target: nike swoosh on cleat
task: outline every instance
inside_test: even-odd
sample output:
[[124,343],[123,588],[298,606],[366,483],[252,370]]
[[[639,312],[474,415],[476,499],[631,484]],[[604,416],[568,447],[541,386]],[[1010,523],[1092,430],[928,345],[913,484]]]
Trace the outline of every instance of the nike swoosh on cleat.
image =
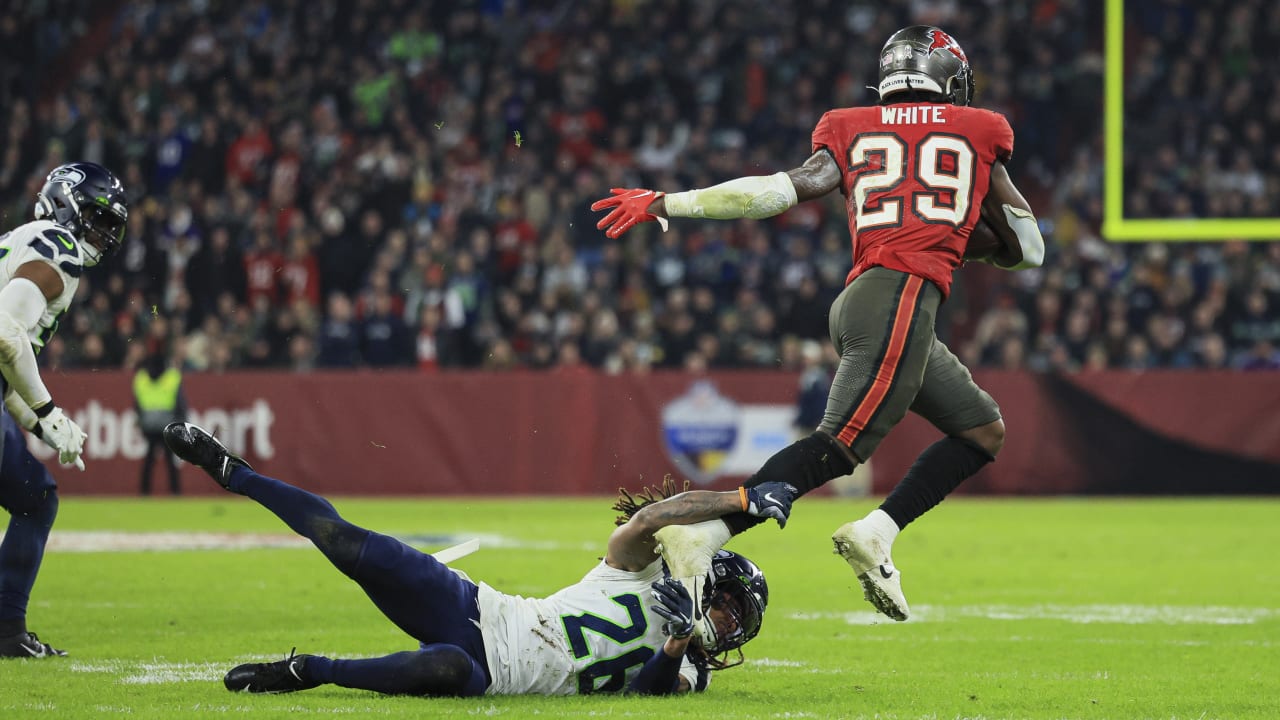
[[287,668],[290,673],[298,682],[303,683],[302,679],[298,673],[295,668],[295,663],[291,662],[287,666]]
[[39,658],[43,656],[43,648],[32,648],[23,643],[19,643],[19,647],[28,653],[32,658]]
[[879,568],[881,574],[884,579],[891,579],[894,573],[894,569],[890,566],[886,565],[880,565]]

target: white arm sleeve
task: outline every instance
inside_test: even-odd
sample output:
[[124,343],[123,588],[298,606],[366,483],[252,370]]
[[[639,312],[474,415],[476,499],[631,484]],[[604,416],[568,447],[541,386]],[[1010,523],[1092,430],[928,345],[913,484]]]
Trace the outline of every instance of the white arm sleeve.
[[734,219],[743,218],[760,219],[775,216],[796,205],[798,200],[793,182],[785,171],[768,176],[753,176],[738,178],[708,188],[664,195],[666,214],[670,217],[684,217],[718,219]]
[[0,372],[29,408],[38,408],[50,402],[51,396],[40,376],[29,333],[36,326],[47,307],[47,301],[36,283],[21,277],[11,279],[0,291]]
[[1045,254],[1045,247],[1043,238],[1039,230],[1037,221],[1033,214],[1029,211],[1014,207],[1006,203],[1002,207],[1008,224],[1014,231],[1018,239],[1022,254],[1022,261],[1015,265],[1008,267],[997,265],[1003,269],[1014,271],[1038,267],[1042,265]]
[[30,430],[35,427],[39,419],[34,412],[18,394],[14,388],[10,387],[5,394],[4,402],[11,416],[23,429]]

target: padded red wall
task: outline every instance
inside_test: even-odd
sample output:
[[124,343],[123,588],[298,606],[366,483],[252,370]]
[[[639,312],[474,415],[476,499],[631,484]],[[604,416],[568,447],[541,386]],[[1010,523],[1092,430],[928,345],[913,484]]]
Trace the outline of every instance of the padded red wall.
[[[664,452],[660,417],[663,405],[685,393],[696,377],[682,373],[612,376],[590,374],[361,372],[346,373],[188,375],[185,386],[189,402],[219,433],[242,447],[259,470],[328,494],[612,494],[619,485],[635,487],[677,470]],[[974,374],[1000,403],[1008,426],[1006,448],[997,461],[963,487],[968,492],[1036,494],[1111,491],[1099,486],[1097,438],[1087,432],[1102,414],[1133,432],[1197,452],[1221,453],[1280,468],[1280,373],[1107,372],[1062,378],[990,371]],[[48,379],[55,396],[90,432],[86,473],[52,467],[64,493],[133,493],[137,488],[139,437],[124,414],[132,407],[127,374],[95,372],[54,374]],[[885,493],[938,432],[921,419],[911,415],[886,440],[872,460],[876,492]],[[711,374],[720,392],[741,404],[792,404],[797,388],[794,374],[744,372]],[[184,487],[192,494],[216,490],[200,472],[183,468]],[[1106,448],[1115,460],[1133,461],[1122,444]],[[712,487],[731,487],[738,479],[721,477]],[[154,486],[163,490],[166,481],[157,475]]]

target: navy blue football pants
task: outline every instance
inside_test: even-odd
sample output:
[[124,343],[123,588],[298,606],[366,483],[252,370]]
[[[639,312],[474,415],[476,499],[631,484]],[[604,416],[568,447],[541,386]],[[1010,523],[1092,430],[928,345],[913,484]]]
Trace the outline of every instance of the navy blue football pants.
[[307,538],[344,574],[356,582],[386,617],[420,643],[420,650],[364,660],[334,660],[317,656],[307,661],[305,671],[315,681],[394,694],[481,696],[490,682],[482,637],[478,625],[477,586],[448,569],[444,564],[394,538],[361,528],[343,520],[327,499],[240,466],[232,473],[229,484],[232,491],[248,496],[274,513],[299,535]]
[[0,631],[0,636],[25,631],[25,617],[30,594],[43,558],[46,543],[58,509],[56,485],[46,468],[28,450],[24,434],[9,414],[0,405],[0,441],[4,445],[0,454],[0,504],[11,516],[0,549]]

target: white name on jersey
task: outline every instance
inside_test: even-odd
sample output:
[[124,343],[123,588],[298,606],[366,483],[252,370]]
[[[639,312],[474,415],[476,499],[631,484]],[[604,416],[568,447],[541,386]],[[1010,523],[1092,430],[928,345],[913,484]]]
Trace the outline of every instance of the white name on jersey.
[[885,106],[881,108],[882,122],[889,125],[904,124],[945,124],[946,120],[943,116],[944,107],[940,105],[924,105],[922,106]]

